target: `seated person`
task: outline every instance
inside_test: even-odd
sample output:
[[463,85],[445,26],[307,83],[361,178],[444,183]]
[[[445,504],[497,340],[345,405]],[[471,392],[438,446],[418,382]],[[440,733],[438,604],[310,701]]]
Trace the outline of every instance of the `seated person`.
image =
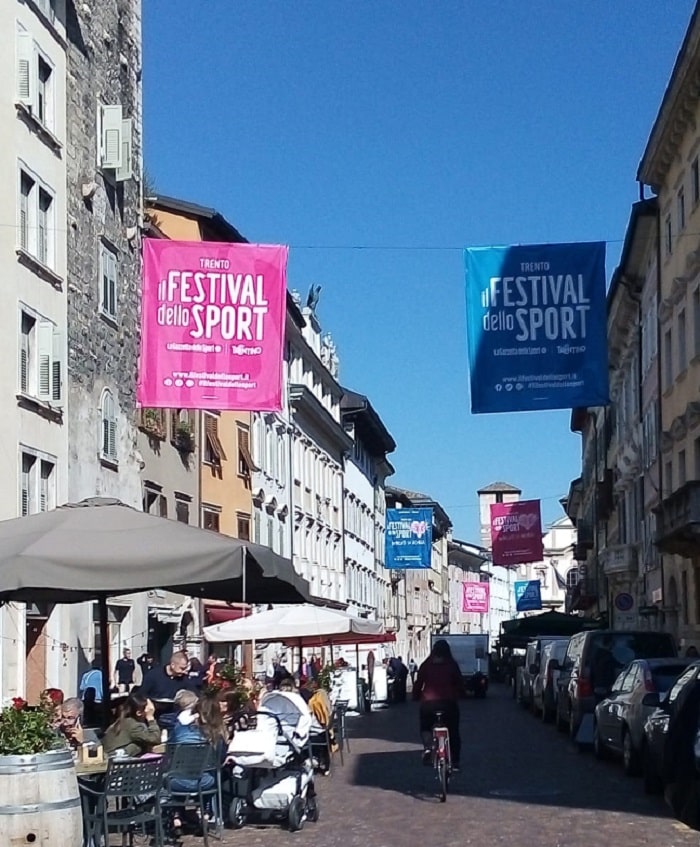
[[57,731],[67,742],[72,749],[76,749],[87,743],[98,744],[98,737],[95,730],[84,728],[82,724],[83,716],[83,702],[78,698],[67,698],[61,706],[61,721]]
[[195,720],[194,709],[199,699],[197,694],[190,690],[186,689],[182,689],[175,694],[174,701],[174,705],[175,723],[183,725],[189,725]]
[[328,743],[314,745],[318,752],[318,768],[323,775],[327,775],[330,771],[330,764],[329,745],[331,752],[335,752],[337,748],[332,728],[332,706],[327,692],[313,680],[305,687],[312,693],[308,702],[308,706],[312,716],[310,732],[311,736],[320,736],[326,741],[325,733],[328,733]]
[[230,740],[236,731],[244,731],[250,727],[250,718],[255,712],[255,705],[245,691],[229,691],[221,691],[217,696],[222,709],[223,717],[227,730],[228,739]]
[[155,710],[152,702],[137,693],[131,693],[124,704],[120,708],[118,717],[112,725],[106,730],[103,740],[103,747],[107,755],[113,754],[118,749],[124,750],[127,756],[137,756],[150,752],[161,741],[161,731],[155,720]]
[[[176,721],[169,734],[169,744],[195,744],[208,743],[215,747],[221,747],[219,758],[221,757],[226,739],[226,731],[220,707],[215,697],[203,696],[191,709],[192,719],[186,723]],[[207,791],[215,785],[215,775],[207,771],[199,780],[175,777],[166,777],[165,792],[173,794],[185,794],[196,793],[199,789]],[[182,823],[181,814],[177,811],[173,818],[172,824],[175,831],[180,830]]]

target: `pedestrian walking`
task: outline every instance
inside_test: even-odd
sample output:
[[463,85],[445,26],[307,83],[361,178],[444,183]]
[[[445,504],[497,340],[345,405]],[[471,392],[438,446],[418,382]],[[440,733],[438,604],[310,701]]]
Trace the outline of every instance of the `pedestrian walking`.
[[411,680],[412,689],[415,684],[415,678],[417,673],[418,667],[417,663],[412,656],[409,660],[408,667]]

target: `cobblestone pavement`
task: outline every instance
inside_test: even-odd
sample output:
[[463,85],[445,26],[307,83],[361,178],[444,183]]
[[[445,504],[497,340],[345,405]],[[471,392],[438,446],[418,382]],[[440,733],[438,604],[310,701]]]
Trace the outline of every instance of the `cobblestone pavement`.
[[[451,847],[501,845],[515,847],[639,847],[646,844],[656,847],[699,847],[699,834],[670,818],[662,800],[644,796],[640,780],[625,777],[618,763],[596,761],[590,753],[579,753],[565,737],[518,707],[503,686],[495,685],[485,700],[467,700],[461,705],[462,770],[455,776],[446,805],[437,801],[434,771],[421,765],[417,729],[417,707],[412,702],[348,719],[351,752],[346,755],[345,767],[336,766],[332,776],[316,780],[321,807],[320,820],[293,835],[278,825],[263,828],[249,825],[239,831],[227,831],[222,844],[251,847],[290,844],[319,847]],[[186,838],[187,847],[201,844],[201,839]]]

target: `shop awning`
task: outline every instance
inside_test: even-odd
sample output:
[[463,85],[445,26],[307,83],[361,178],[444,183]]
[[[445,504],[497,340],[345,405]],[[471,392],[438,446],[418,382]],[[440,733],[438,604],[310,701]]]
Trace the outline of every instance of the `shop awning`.
[[205,604],[204,609],[207,624],[212,625],[240,619],[251,615],[251,608],[242,606],[238,607],[210,605]]

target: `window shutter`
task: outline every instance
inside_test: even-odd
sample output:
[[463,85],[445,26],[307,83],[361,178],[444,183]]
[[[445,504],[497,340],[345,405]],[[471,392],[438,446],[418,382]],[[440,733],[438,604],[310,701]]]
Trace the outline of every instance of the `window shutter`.
[[29,335],[25,332],[21,332],[20,349],[20,391],[23,393],[29,393],[29,366],[30,344]]
[[62,406],[63,353],[62,334],[54,327],[52,343],[51,382],[51,398],[54,403]]
[[108,422],[108,456],[111,458],[116,459],[117,455],[116,440],[116,429],[117,425],[115,417],[112,417]]
[[122,105],[106,105],[101,107],[101,167],[109,169],[119,169],[122,165]]
[[38,336],[38,389],[37,393],[38,399],[49,403],[52,397],[51,390],[52,361],[53,353],[53,340],[54,326],[50,321],[42,320],[38,322],[37,332]]
[[115,254],[107,250],[108,284],[108,298],[107,311],[111,316],[116,317],[117,283],[117,260]]
[[21,477],[21,517],[27,516],[30,512],[30,473],[26,466],[26,462],[23,462],[23,467]]
[[117,168],[115,176],[117,181],[125,181],[131,179],[133,175],[132,152],[132,135],[133,127],[131,118],[122,121],[121,132],[121,165]]
[[17,96],[20,102],[30,108],[34,108],[35,78],[33,71],[34,57],[34,45],[30,32],[20,31],[17,35]]

